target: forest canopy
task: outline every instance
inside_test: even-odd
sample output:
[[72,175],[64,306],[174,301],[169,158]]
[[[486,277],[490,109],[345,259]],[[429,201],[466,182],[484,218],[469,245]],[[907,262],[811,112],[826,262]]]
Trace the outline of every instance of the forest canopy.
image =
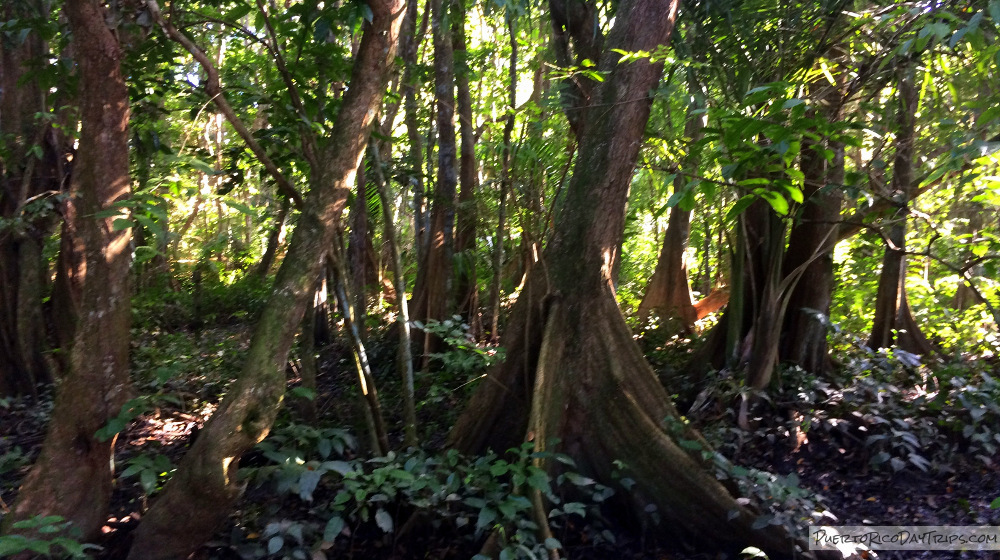
[[10,0],[0,6],[0,556],[128,559],[237,558],[586,558],[819,557],[804,540],[811,525],[994,525],[1000,522],[1000,273],[1000,0],[776,2],[772,0]]

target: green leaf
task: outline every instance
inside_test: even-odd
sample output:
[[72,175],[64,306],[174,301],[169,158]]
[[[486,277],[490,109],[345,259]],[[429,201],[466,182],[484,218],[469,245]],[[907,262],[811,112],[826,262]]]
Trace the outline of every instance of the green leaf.
[[95,437],[100,441],[104,442],[109,440],[125,429],[127,425],[127,421],[121,417],[117,417],[109,420],[108,424],[100,429],[95,433]]
[[255,216],[256,214],[251,208],[246,205],[230,199],[225,200],[226,205],[232,208],[245,215],[251,216]]
[[277,535],[270,538],[267,546],[268,554],[272,555],[277,553],[283,548],[284,544],[284,539],[281,535]]
[[795,107],[804,103],[804,100],[796,98],[792,98],[785,101],[782,105],[782,110],[789,109]]
[[[315,400],[316,396],[316,391],[312,389],[305,387],[299,386],[294,388],[289,391],[290,396],[303,399],[310,400],[310,401]],[[329,454],[327,452],[324,456]],[[322,439],[320,443],[322,443]],[[330,440],[326,440],[327,442]]]
[[251,8],[249,3],[241,3],[225,14],[224,19],[230,22],[236,22],[251,12]]
[[550,537],[546,538],[544,542],[547,549],[552,550],[563,549],[561,542],[554,538]]
[[992,509],[1000,509],[1000,497],[998,497],[991,502],[990,507]]
[[797,203],[802,204],[804,201],[804,196],[802,190],[793,186],[787,185],[783,187],[789,194],[790,198]]
[[527,482],[531,487],[546,493],[550,492],[550,487],[549,478],[546,472],[538,467],[530,466],[529,469],[529,473],[527,477]]
[[488,507],[484,507],[480,510],[477,522],[477,530],[482,530],[492,525],[492,523],[497,519],[497,511]]
[[337,460],[339,461],[327,461],[322,463],[322,467],[327,470],[333,471],[339,473],[337,474],[345,475],[353,470],[352,466],[347,462]]
[[513,502],[506,501],[500,503],[497,507],[504,518],[510,520],[514,519],[517,513],[516,503],[515,505]]
[[122,218],[118,218],[113,221],[112,227],[112,231],[116,231],[114,232],[125,230],[130,228],[134,225],[132,221],[128,219]]
[[156,257],[159,253],[156,249],[150,246],[137,246],[135,249],[135,263],[140,264],[151,260]]
[[152,493],[155,490],[157,479],[156,473],[150,470],[143,470],[140,474],[140,483],[143,488],[144,492],[148,495]]
[[304,501],[311,502],[313,498],[313,494],[322,476],[322,472],[318,470],[308,468],[302,472],[298,481],[299,491],[299,495]]
[[771,191],[765,191],[760,194],[761,197],[770,204],[774,211],[780,215],[787,215],[789,209],[789,205],[786,199],[778,193]]
[[334,542],[337,537],[341,534],[345,526],[345,521],[339,516],[335,516],[330,519],[324,528],[323,537],[323,541],[330,542]]
[[375,520],[378,527],[385,533],[391,533],[393,530],[393,520],[390,514],[380,508],[375,515]]
[[730,222],[736,219],[741,214],[756,200],[756,196],[749,194],[739,199],[729,211],[726,216],[726,222]]
[[681,192],[676,192],[671,195],[668,200],[665,206],[666,208],[670,208],[675,206],[681,202],[685,195],[685,191],[679,191]]

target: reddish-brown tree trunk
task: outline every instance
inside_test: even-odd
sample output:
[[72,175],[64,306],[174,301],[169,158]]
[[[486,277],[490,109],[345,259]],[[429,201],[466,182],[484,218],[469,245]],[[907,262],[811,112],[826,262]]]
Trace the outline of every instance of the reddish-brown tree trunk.
[[606,80],[594,90],[594,104],[603,110],[589,110],[577,163],[556,218],[552,238],[539,264],[533,267],[514,308],[503,341],[508,358],[483,381],[454,430],[450,441],[462,451],[503,450],[528,438],[538,449],[551,449],[570,454],[579,469],[611,485],[618,460],[636,483],[630,490],[620,489],[620,500],[636,513],[652,505],[664,521],[663,533],[706,547],[732,549],[755,543],[774,558],[791,556],[791,543],[773,528],[758,532],[751,530],[753,515],[738,504],[706,469],[699,452],[688,454],[673,437],[704,443],[701,437],[684,426],[629,331],[615,299],[611,275],[624,226],[628,190],[650,111],[649,92],[655,88],[663,66],[643,60],[618,65],[618,52],[653,51],[668,40],[676,16],[677,0],[625,0],[619,4],[600,70],[608,72]]
[[69,369],[58,388],[53,413],[39,458],[26,478],[11,513],[4,521],[12,522],[38,515],[59,515],[72,522],[86,536],[93,536],[105,521],[112,489],[114,437],[103,441],[94,434],[119,412],[131,391],[128,370],[130,308],[129,271],[130,258],[129,229],[114,230],[115,216],[101,218],[94,216],[129,197],[130,189],[127,128],[129,117],[127,90],[120,69],[121,51],[117,40],[105,23],[105,12],[97,0],[70,0],[64,6],[72,33],[72,44],[80,81],[80,115],[82,126],[71,181],[74,243],[81,248],[82,267],[74,273],[80,282],[79,323],[69,355]]
[[[682,209],[679,204],[671,208],[668,225],[657,264],[638,309],[638,315],[644,322],[651,310],[656,310],[662,320],[678,319],[686,332],[693,332],[695,322],[698,318],[698,312],[693,305],[685,253],[687,249],[690,230],[691,211]],[[703,95],[693,76],[689,80],[689,90],[692,100],[689,105],[684,134],[689,145],[695,145],[701,137],[701,131],[704,126],[704,118],[695,112],[704,106]],[[686,175],[679,173],[674,180],[674,194],[683,190],[687,182]],[[697,171],[697,160],[689,156],[683,163],[684,171]]]

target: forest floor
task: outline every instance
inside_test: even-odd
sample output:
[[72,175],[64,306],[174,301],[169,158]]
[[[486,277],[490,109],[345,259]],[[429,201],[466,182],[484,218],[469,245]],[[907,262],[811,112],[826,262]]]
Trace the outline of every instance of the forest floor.
[[[815,525],[1000,525],[1000,510],[989,507],[1000,494],[1000,469],[993,461],[1000,428],[993,413],[963,415],[994,395],[993,386],[967,384],[960,403],[935,399],[935,392],[916,391],[898,379],[898,369],[880,381],[823,384],[806,378],[747,409],[745,428],[736,427],[740,400],[720,383],[690,416],[723,455],[742,468],[728,473],[762,502],[770,502],[775,523],[812,512]],[[150,375],[136,383],[143,394],[154,396],[118,439],[116,457],[119,474],[112,512],[97,559],[124,559],[129,534],[150,504],[146,496],[158,490],[224,392],[226,375],[231,376],[248,336],[244,327],[232,326],[207,330],[196,338],[184,333],[151,333],[137,343],[137,365]],[[271,557],[307,558],[289,545],[277,555],[268,556],[265,543],[269,533],[294,534],[297,520],[311,517],[316,503],[334,498],[334,489],[318,489],[315,503],[275,491],[271,483],[250,484],[229,524],[196,557],[220,560]],[[453,527],[427,525],[395,541],[369,523],[356,525],[333,545],[312,546],[311,558],[407,559],[411,558],[466,559],[478,553],[483,540]],[[52,401],[44,394],[37,400],[0,400],[0,508],[6,511],[42,442]],[[557,534],[569,559],[707,559],[719,556],[659,548],[650,539],[631,534],[608,518],[566,523]],[[315,401],[321,421],[361,417],[353,394],[354,378],[348,354],[335,343],[322,351],[320,385]],[[424,379],[421,391],[426,448],[439,447],[467,392],[459,378],[446,381],[447,390]],[[1000,552],[879,552],[877,559],[1000,558]],[[254,469],[270,463],[259,449],[244,457],[242,466]],[[391,364],[391,346],[372,343],[373,358]],[[615,539],[594,539],[591,524],[602,524]],[[391,416],[396,416],[392,389],[384,390]],[[364,433],[363,425],[338,425],[350,433]],[[959,423],[945,431],[941,426],[952,421]],[[354,458],[348,448],[341,458]]]

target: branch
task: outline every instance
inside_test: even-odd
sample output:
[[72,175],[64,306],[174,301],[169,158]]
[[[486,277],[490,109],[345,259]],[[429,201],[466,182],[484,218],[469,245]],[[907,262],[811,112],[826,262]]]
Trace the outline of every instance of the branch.
[[274,178],[280,190],[293,201],[297,209],[301,209],[303,205],[302,196],[281,172],[253,136],[249,130],[235,113],[223,94],[220,83],[218,71],[203,51],[175,27],[164,19],[156,0],[146,0],[147,7],[153,18],[167,34],[170,38],[183,46],[205,70],[207,74],[205,89],[208,95],[272,177]]

